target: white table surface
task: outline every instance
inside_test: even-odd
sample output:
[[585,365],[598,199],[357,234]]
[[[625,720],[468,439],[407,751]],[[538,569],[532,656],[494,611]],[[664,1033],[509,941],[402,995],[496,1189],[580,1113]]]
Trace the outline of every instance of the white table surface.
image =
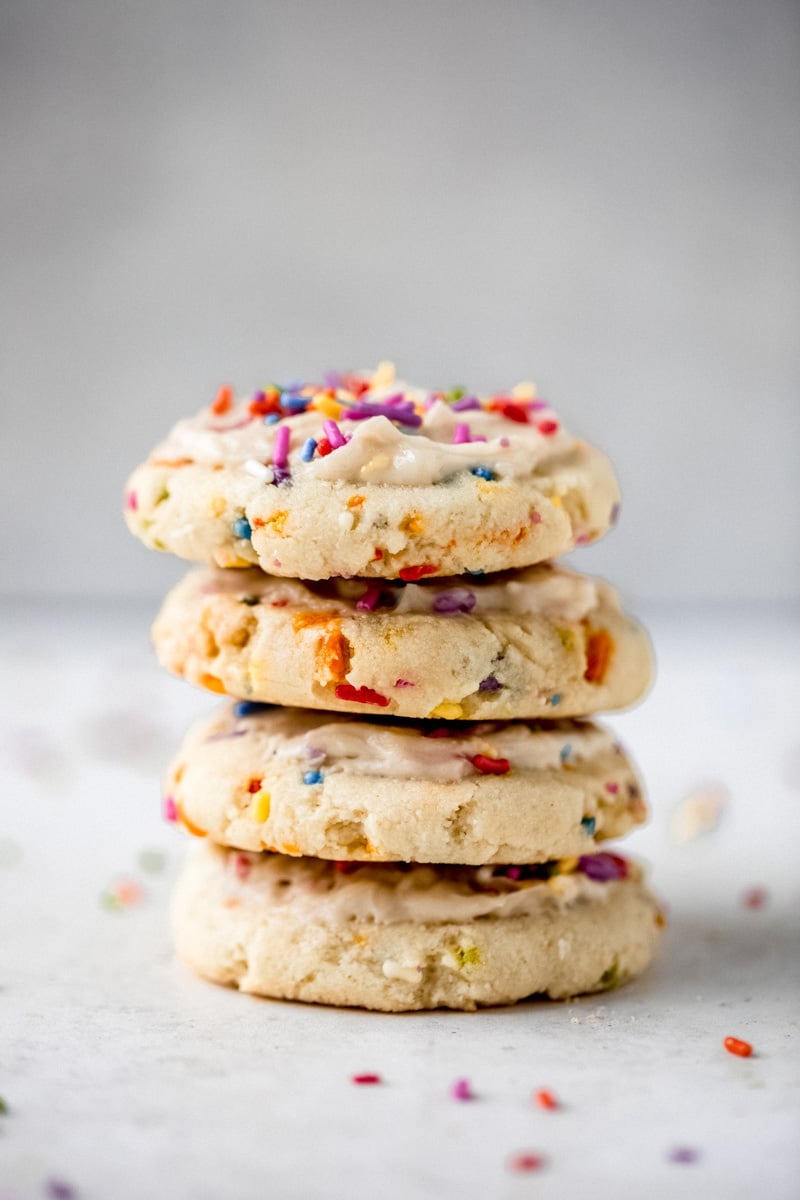
[[[800,1193],[800,728],[800,624],[785,609],[652,611],[648,616],[660,659],[659,683],[645,705],[613,720],[644,772],[655,816],[627,845],[653,864],[655,885],[670,906],[670,927],[659,961],[642,980],[618,992],[569,1004],[532,1002],[507,1010],[389,1016],[256,1000],[197,980],[172,959],[167,896],[187,839],[159,819],[159,775],[191,717],[209,709],[209,698],[157,671],[146,640],[149,611],[140,606],[6,606],[0,630],[4,665],[0,818],[0,1093],[9,1111],[0,1117],[0,1200],[47,1196],[59,1182],[83,1200],[244,1197],[632,1197],[797,1197]],[[726,787],[730,797],[717,830],[684,843],[669,835],[676,806],[706,783]],[[143,898],[114,912],[100,898],[122,878],[140,882]],[[547,1164],[534,1174],[512,1174],[507,1157],[522,1149],[542,1153]],[[542,1086],[557,1092],[564,1108],[552,1114],[532,1106],[531,1091]],[[753,1042],[753,1059],[731,1057],[721,1046],[729,1033]],[[758,911],[744,907],[743,891],[756,884],[769,889],[768,905]],[[469,1077],[478,1098],[458,1104],[448,1090],[458,1077]],[[381,1087],[355,1087],[349,1077],[360,1070],[381,1073]],[[153,874],[140,865],[142,851],[160,851],[165,866]],[[679,1165],[668,1157],[673,1147],[693,1147],[699,1160]]]

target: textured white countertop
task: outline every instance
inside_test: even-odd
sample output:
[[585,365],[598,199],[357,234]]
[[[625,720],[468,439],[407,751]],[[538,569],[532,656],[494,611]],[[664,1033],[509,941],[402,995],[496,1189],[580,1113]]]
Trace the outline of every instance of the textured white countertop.
[[[627,844],[653,865],[655,887],[670,905],[670,927],[659,961],[642,980],[618,992],[569,1004],[532,1002],[507,1010],[391,1016],[260,1001],[198,981],[172,959],[167,915],[169,887],[187,841],[159,817],[159,776],[189,720],[214,702],[159,672],[148,649],[145,608],[19,605],[4,608],[0,639],[4,667],[0,811],[0,1092],[0,1200],[75,1196],[84,1200],[336,1197],[613,1197],[797,1197],[800,1193],[800,728],[800,622],[784,609],[652,611],[648,617],[660,663],[659,683],[646,703],[631,714],[611,719],[643,769],[654,811],[651,825]],[[677,807],[686,828],[725,795],[717,830],[682,842],[676,835]],[[508,1169],[509,1155],[528,1150],[544,1156],[542,1169],[522,1175]],[[736,1059],[721,1047],[729,1033],[753,1042],[754,1058]],[[546,1086],[564,1103],[557,1113],[535,1108],[530,1093]],[[448,1089],[461,1076],[470,1079],[477,1099],[458,1104]],[[765,906],[748,909],[742,897],[754,885],[769,890]],[[355,1087],[349,1077],[362,1070],[381,1074],[380,1087]],[[695,1151],[694,1162],[673,1162],[674,1150]]]

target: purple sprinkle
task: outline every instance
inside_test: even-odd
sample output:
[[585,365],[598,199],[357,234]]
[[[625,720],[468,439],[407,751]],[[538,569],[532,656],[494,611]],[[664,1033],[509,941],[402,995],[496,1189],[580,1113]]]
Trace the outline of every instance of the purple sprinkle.
[[273,467],[273,485],[279,485],[287,481],[291,478],[291,472],[288,466],[280,466],[276,464]]
[[56,1179],[47,1180],[45,1187],[45,1193],[49,1200],[74,1200],[77,1194],[72,1186],[64,1181]]
[[668,1160],[674,1163],[683,1164],[692,1164],[698,1161],[700,1157],[699,1151],[694,1148],[686,1146],[679,1146],[670,1150],[667,1155]]
[[532,400],[527,403],[528,410],[536,412],[547,409],[549,406],[547,402],[542,400]]
[[609,521],[612,526],[616,525],[619,517],[620,511],[620,504],[617,502],[615,502],[611,509]]
[[434,599],[432,608],[435,613],[446,615],[461,613],[469,613],[474,609],[476,602],[476,595],[467,589],[456,587],[439,593]]
[[372,611],[378,603],[380,598],[380,588],[376,586],[369,586],[356,603],[355,607],[357,611]]
[[346,440],[341,430],[336,422],[332,419],[328,419],[323,422],[323,429],[330,444],[333,449],[339,448],[345,444]]
[[451,411],[460,412],[475,410],[480,410],[481,406],[477,398],[473,396],[465,396],[450,405]]
[[455,1081],[451,1088],[451,1094],[452,1098],[458,1101],[469,1101],[475,1098],[468,1079],[464,1078]]
[[479,683],[479,692],[494,692],[502,690],[503,686],[494,675],[489,675]]
[[458,423],[455,428],[453,439],[453,444],[460,444],[470,442],[470,428],[468,424],[464,423]]
[[625,878],[626,872],[624,864],[613,855],[601,852],[593,855],[581,856],[578,864],[579,868],[587,877],[596,881],[605,882]]
[[323,383],[330,389],[337,389],[341,386],[342,378],[341,374],[339,372],[327,371],[322,374]]
[[413,401],[407,400],[404,393],[398,392],[387,397],[380,403],[390,406],[396,406],[400,405],[409,406],[413,409]]
[[395,681],[394,688],[400,688],[412,687],[416,685],[408,680],[400,678]]
[[377,416],[384,416],[391,420],[409,427],[420,427],[423,419],[416,413],[413,404],[394,405],[363,402],[350,408],[342,414],[342,418],[353,420],[363,420]]
[[518,881],[522,875],[522,868],[518,866],[508,866],[504,872],[505,876],[513,881]]
[[283,468],[287,467],[290,432],[288,425],[282,425],[277,429],[273,449],[273,465],[278,468]]

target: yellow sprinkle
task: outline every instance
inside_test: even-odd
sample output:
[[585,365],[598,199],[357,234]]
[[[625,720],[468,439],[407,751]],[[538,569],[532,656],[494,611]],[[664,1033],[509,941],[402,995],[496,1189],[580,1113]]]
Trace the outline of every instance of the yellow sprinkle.
[[567,874],[572,872],[577,868],[579,860],[577,857],[571,857],[558,860],[558,874]]
[[463,708],[460,704],[453,702],[441,702],[429,715],[430,717],[439,718],[446,720],[454,720],[462,718],[464,714]]
[[563,504],[560,496],[554,495],[550,497],[551,504],[556,507],[563,510]]
[[213,497],[209,503],[209,511],[210,515],[215,517],[223,515],[226,510],[227,504],[225,499],[221,497]]
[[400,530],[414,536],[421,534],[424,529],[424,522],[422,516],[419,512],[415,511],[408,514],[400,523]]
[[371,383],[373,387],[387,386],[393,383],[396,377],[395,364],[389,361],[381,361],[371,378]]
[[326,416],[334,420],[338,419],[342,411],[343,406],[329,396],[324,394],[318,394],[312,401],[310,407],[321,412]]
[[270,813],[270,794],[266,791],[262,790],[255,794],[250,806],[250,816],[256,823],[261,824],[265,822],[268,818]]

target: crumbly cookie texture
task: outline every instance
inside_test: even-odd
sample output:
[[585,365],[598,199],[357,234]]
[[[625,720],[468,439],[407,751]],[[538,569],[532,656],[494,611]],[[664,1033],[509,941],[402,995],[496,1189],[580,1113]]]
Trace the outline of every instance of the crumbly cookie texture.
[[548,564],[495,576],[421,581],[416,584],[343,579],[316,585],[271,577],[258,570],[191,572],[168,596],[152,629],[159,662],[172,672],[210,690],[244,699],[331,710],[450,720],[581,716],[626,707],[642,697],[652,677],[652,658],[646,632],[621,611],[615,592],[606,584]]
[[263,996],[391,1011],[448,1008],[471,1010],[478,1007],[511,1003],[536,994],[558,999],[614,988],[639,974],[651,960],[664,918],[636,868],[617,855],[595,854],[572,864],[552,864],[549,878],[534,868],[356,866],[271,855],[249,855],[204,843],[190,856],[174,896],[173,925],[179,956],[201,976]]
[[531,385],[520,385],[508,394],[479,398],[461,393],[428,392],[396,381],[389,363],[368,376],[339,375],[325,383],[268,389],[237,401],[228,388],[194,418],[179,422],[131,478],[126,489],[126,519],[132,532],[148,545],[191,560],[226,567],[253,564],[274,575],[311,579],[351,576],[409,579],[520,567],[554,557],[601,536],[616,521],[620,496],[611,465],[601,453],[571,436]]
[[165,779],[165,812],[194,834],[234,848],[343,860],[457,863],[534,863],[591,853],[601,840],[623,835],[646,817],[640,784],[633,767],[608,730],[587,722],[401,723],[244,703],[231,704],[191,728]]

